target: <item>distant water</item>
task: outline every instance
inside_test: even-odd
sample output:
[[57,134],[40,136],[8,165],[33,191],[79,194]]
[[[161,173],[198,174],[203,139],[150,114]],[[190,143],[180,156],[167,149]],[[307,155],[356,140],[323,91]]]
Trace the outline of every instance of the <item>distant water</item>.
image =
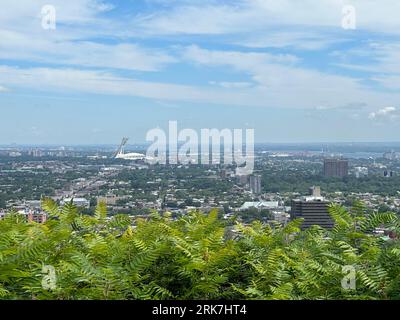
[[345,158],[354,159],[363,159],[374,158],[372,159],[382,158],[383,154],[382,153],[366,152],[351,152],[349,153],[343,153],[339,155],[341,155]]

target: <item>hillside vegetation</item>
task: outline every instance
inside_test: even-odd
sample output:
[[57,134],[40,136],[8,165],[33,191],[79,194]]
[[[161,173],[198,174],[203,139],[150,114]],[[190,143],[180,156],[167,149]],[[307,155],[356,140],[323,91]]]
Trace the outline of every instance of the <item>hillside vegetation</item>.
[[[25,222],[19,214],[11,213],[0,222],[0,299],[250,299],[400,299],[400,247],[399,240],[382,239],[371,232],[378,226],[386,225],[399,234],[399,218],[393,213],[367,214],[362,205],[357,202],[349,212],[338,206],[331,206],[330,211],[336,224],[333,230],[328,231],[316,226],[305,231],[300,230],[301,220],[292,221],[285,227],[268,225],[256,222],[248,226],[234,223],[233,232],[226,222],[219,220],[217,210],[207,215],[197,211],[174,221],[168,214],[160,215],[154,212],[149,220],[137,220],[134,227],[129,217],[125,215],[117,215],[108,220],[105,203],[99,205],[94,216],[83,215],[71,203],[59,208],[52,200],[43,200],[43,206],[50,218],[43,224]],[[342,286],[346,275],[343,271],[345,266],[355,267],[356,289],[346,291]]]

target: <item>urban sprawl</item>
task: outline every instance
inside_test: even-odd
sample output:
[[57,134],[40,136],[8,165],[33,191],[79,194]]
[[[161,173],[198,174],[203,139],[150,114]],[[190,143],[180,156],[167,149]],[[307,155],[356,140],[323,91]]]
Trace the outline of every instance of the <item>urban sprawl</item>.
[[[48,218],[41,208],[41,199],[48,196],[61,204],[72,202],[85,214],[93,214],[96,206],[101,201],[106,203],[110,214],[125,213],[132,218],[133,224],[137,217],[147,218],[152,212],[170,212],[173,217],[179,217],[193,210],[207,212],[215,208],[219,209],[221,219],[236,219],[248,224],[255,220],[283,224],[295,218],[304,218],[303,228],[316,224],[329,229],[333,224],[328,212],[328,205],[335,202],[349,208],[356,201],[362,201],[370,211],[400,213],[400,157],[400,153],[380,147],[375,150],[362,151],[359,146],[355,152],[349,145],[335,150],[318,150],[299,146],[295,148],[259,145],[255,149],[255,169],[251,175],[237,175],[235,165],[214,164],[210,165],[177,164],[173,165],[151,164],[140,156],[146,150],[138,146],[131,146],[132,152],[126,154],[123,148],[125,144],[115,153],[111,147],[29,147],[9,146],[0,148],[0,218],[11,212],[17,212],[30,221],[43,222]],[[391,236],[386,230],[381,230],[384,236]]]

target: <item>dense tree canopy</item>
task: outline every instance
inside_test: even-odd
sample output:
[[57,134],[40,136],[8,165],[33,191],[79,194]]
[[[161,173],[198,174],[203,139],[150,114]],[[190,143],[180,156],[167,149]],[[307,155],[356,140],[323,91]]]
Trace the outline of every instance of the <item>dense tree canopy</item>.
[[[60,209],[52,200],[44,200],[43,205],[50,218],[43,224],[25,222],[19,214],[10,214],[0,222],[0,298],[5,299],[277,299],[400,299],[400,241],[383,239],[372,232],[377,226],[386,225],[399,234],[399,218],[393,213],[366,213],[362,205],[357,204],[348,212],[339,206],[332,206],[330,210],[336,224],[334,229],[328,231],[316,226],[304,231],[300,231],[301,220],[292,221],[286,226],[272,226],[257,221],[249,225],[235,224],[231,226],[218,219],[217,210],[206,215],[196,211],[175,221],[169,214],[160,215],[154,212],[148,220],[137,219],[133,227],[129,216],[117,215],[107,219],[105,203],[99,205],[94,216],[81,215],[76,207],[69,203]],[[356,272],[356,289],[347,291],[342,287],[344,266],[352,266]]]

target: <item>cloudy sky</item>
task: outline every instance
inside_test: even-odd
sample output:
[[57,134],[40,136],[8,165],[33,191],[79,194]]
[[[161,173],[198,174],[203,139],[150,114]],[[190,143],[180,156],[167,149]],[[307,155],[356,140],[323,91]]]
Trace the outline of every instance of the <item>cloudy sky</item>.
[[[132,142],[144,142],[147,130],[157,127],[166,128],[169,120],[177,120],[179,128],[255,128],[256,142],[396,141],[400,141],[400,1],[395,0],[95,0],[2,0],[0,14],[0,107],[1,113],[0,144],[17,143],[84,144],[117,143],[123,135],[130,137]],[[50,28],[42,10],[44,5],[53,5],[56,13],[56,30]],[[344,16],[349,5],[355,9],[355,29],[342,27],[348,25]]]

